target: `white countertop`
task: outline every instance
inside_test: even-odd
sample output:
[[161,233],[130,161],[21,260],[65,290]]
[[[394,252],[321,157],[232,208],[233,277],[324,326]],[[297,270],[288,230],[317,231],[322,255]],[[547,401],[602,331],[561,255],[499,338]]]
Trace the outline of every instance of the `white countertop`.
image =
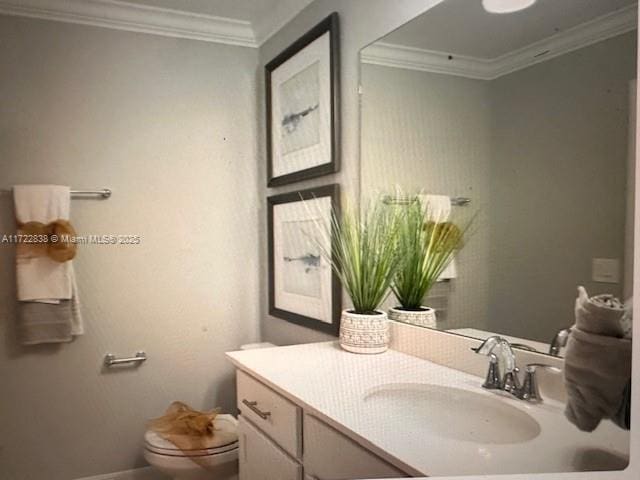
[[[481,378],[392,350],[379,355],[360,355],[344,352],[335,341],[264,349],[233,352],[226,354],[236,366],[257,378],[298,405],[409,474],[435,476],[474,474],[558,472],[592,470],[606,463],[623,469],[629,450],[629,433],[604,420],[593,433],[581,432],[566,420],[563,414],[564,405],[547,398],[543,404],[534,405],[504,394],[481,389]],[[524,443],[510,444],[486,444],[442,438],[429,431],[408,427],[401,411],[374,415],[362,399],[376,387],[391,383],[422,383],[454,387],[493,397],[496,402],[505,402],[528,413],[540,424],[541,432],[537,437]]]

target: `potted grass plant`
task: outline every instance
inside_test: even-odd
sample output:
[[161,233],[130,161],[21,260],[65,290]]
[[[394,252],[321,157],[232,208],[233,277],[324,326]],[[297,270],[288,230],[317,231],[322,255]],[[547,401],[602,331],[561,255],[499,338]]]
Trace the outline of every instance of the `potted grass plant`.
[[425,215],[426,207],[416,200],[405,207],[405,212],[399,219],[397,250],[399,261],[391,288],[400,304],[389,310],[389,318],[396,321],[429,327],[436,327],[436,315],[435,310],[422,304],[424,298],[457,253],[463,247],[466,234],[471,223],[470,221],[462,228],[449,221],[438,221],[439,219],[428,219]]
[[331,223],[332,241],[323,244],[332,246],[329,250],[321,247],[323,256],[332,266],[351,300],[353,307],[342,311],[339,339],[342,348],[353,353],[376,354],[387,350],[390,338],[387,313],[379,308],[388,295],[399,261],[396,251],[398,230],[400,225],[397,210],[379,201],[370,203],[365,210],[358,208],[344,209],[340,214],[333,212]]

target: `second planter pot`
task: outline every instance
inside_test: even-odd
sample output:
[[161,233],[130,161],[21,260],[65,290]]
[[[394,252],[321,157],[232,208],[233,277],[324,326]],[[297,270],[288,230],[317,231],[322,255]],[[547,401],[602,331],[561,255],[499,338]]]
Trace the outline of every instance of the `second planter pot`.
[[428,307],[422,307],[418,310],[406,310],[399,307],[394,307],[389,310],[389,319],[396,321],[429,328],[436,328],[436,318],[435,309]]
[[370,354],[375,354],[385,352],[388,348],[390,338],[388,318],[386,313],[378,310],[376,314],[357,314],[349,310],[342,311],[339,341],[340,345],[343,349],[353,353]]

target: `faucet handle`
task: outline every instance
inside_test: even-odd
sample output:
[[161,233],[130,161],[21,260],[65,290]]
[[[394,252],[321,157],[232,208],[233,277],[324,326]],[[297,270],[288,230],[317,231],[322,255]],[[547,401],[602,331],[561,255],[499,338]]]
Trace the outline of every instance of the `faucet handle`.
[[519,367],[514,367],[512,371],[506,372],[504,378],[503,390],[509,392],[514,395],[518,396],[522,390],[518,374],[519,374]]
[[495,354],[491,353],[489,355],[490,358],[489,365],[485,381],[482,386],[483,388],[490,389],[502,389],[503,387],[502,379],[500,373],[498,358]]
[[561,369],[547,364],[539,363],[531,363],[526,366],[524,382],[520,391],[517,396],[522,399],[534,403],[541,403],[543,400],[540,394],[536,374],[537,368],[543,368],[560,374]]

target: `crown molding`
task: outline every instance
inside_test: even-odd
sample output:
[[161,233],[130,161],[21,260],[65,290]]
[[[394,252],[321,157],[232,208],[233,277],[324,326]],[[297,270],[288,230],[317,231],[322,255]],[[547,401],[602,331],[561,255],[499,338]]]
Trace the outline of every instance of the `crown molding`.
[[314,1],[312,0],[297,0],[295,9],[290,6],[291,2],[281,4],[268,15],[252,23],[256,43],[260,46],[289,23],[309,5]]
[[637,5],[631,5],[574,27],[520,49],[497,58],[494,67],[494,74],[496,78],[547,60],[614,37],[636,29],[638,22],[638,12]]
[[258,46],[250,22],[215,16],[129,3],[115,0],[0,0],[0,14],[19,16],[102,27],[137,32],[255,48]]
[[361,57],[363,63],[459,76],[476,79],[491,80],[513,72],[633,30],[637,28],[638,18],[637,5],[632,5],[582,24],[522,48],[493,59],[485,59],[455,55],[434,51],[379,42],[371,45],[363,50]]

